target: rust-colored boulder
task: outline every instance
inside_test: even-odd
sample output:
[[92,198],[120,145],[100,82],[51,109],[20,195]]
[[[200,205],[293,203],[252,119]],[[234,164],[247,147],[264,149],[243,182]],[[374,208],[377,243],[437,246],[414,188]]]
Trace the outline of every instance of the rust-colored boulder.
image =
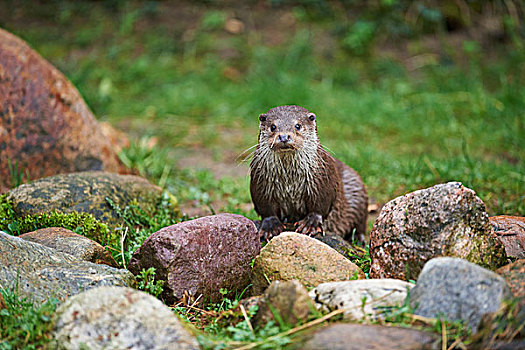
[[0,193],[13,186],[9,172],[8,161],[23,172],[28,171],[31,180],[56,174],[90,170],[103,170],[123,173],[128,172],[119,160],[112,144],[104,135],[97,121],[74,86],[68,81],[66,77],[27,45],[24,41],[0,28]]
[[507,255],[509,257],[521,259],[525,258],[525,217],[507,216],[504,215],[500,216],[489,217],[492,226],[496,235],[503,244]]
[[88,238],[61,227],[51,227],[37,230],[20,235],[19,237],[32,242],[41,244],[57,250],[74,256],[81,260],[92,262],[98,264],[103,264],[115,267],[119,266],[109,252],[104,249],[100,244]]
[[484,204],[474,191],[465,187],[460,182],[449,182],[413,192],[397,198],[389,202],[383,207],[370,235],[371,278],[393,278],[407,280],[416,280],[425,263],[432,258],[445,256],[461,258],[493,270],[505,264],[507,260],[504,247],[493,232]]

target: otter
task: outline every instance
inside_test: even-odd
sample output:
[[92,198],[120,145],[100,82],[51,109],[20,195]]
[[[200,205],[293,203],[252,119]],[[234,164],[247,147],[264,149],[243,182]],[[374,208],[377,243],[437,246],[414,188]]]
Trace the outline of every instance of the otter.
[[276,107],[259,116],[260,128],[257,147],[250,165],[250,191],[255,210],[262,218],[259,228],[261,239],[266,241],[292,227],[298,232],[312,236],[318,233],[328,232],[339,235],[349,242],[356,240],[363,245],[368,211],[368,196],[362,180],[356,171],[332,156],[322,147],[317,134],[316,115],[298,105]]

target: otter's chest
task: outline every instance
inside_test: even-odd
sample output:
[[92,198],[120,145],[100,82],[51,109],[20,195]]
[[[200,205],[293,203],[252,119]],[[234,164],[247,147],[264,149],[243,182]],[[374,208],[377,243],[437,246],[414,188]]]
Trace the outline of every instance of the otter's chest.
[[311,197],[315,191],[315,183],[312,178],[312,170],[310,167],[298,166],[293,162],[282,162],[277,164],[272,168],[268,183],[267,192],[267,197],[276,214],[283,220],[296,221],[301,219],[308,214],[308,203],[311,202]]

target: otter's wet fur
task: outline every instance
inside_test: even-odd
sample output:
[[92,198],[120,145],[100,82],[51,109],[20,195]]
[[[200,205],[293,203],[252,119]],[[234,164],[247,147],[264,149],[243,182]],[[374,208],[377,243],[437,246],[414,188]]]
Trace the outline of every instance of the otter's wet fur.
[[271,109],[266,113],[259,115],[260,129],[258,142],[251,165],[251,175],[250,190],[255,209],[262,219],[260,230],[262,238],[268,240],[283,231],[286,226],[294,225],[297,232],[311,235],[324,231],[337,234],[350,241],[354,239],[363,242],[366,229],[368,198],[363,182],[357,172],[329,154],[322,146],[317,135],[316,116],[304,108],[297,106],[280,106]]

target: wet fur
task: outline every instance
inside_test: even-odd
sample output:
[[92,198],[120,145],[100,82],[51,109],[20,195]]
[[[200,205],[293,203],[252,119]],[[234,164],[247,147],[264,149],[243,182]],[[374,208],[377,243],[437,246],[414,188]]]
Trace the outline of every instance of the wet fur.
[[[323,227],[325,231],[338,234],[348,240],[352,240],[352,232],[356,229],[356,239],[363,240],[366,227],[368,198],[362,180],[354,170],[331,156],[322,146],[317,136],[316,122],[308,120],[309,111],[299,106],[282,106],[269,110],[265,115],[267,120],[261,121],[259,139],[251,165],[251,180],[250,189],[256,212],[264,219],[273,216],[279,217],[282,223],[294,223],[304,219],[308,214],[315,213],[323,217]],[[280,151],[276,146],[278,133],[291,133],[294,144],[292,150]],[[278,125],[278,130],[274,133],[268,130],[272,123]],[[302,124],[301,130],[297,131],[292,127],[297,123]]]

